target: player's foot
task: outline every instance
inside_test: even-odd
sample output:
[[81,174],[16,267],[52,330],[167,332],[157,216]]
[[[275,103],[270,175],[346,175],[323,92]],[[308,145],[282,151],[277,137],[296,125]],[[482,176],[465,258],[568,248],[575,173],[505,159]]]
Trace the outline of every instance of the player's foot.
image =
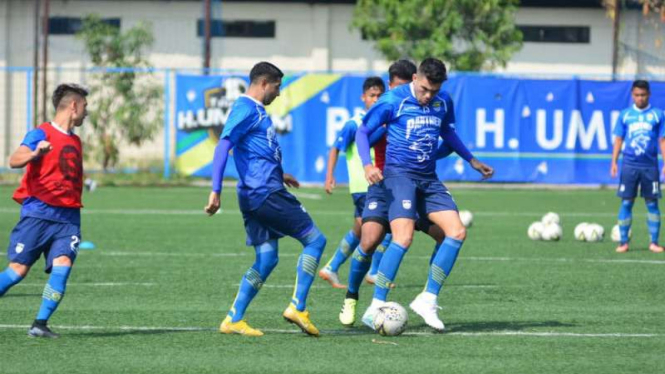
[[661,253],[665,252],[665,248],[655,243],[651,243],[649,247],[649,250],[654,253]]
[[43,325],[33,324],[29,330],[28,331],[28,336],[33,337],[46,338],[53,339],[58,338],[61,336],[58,334],[53,332],[45,325]]
[[444,323],[439,318],[437,313],[440,308],[437,304],[436,299],[436,295],[425,292],[423,292],[416,297],[410,304],[410,308],[421,317],[422,317],[427,325],[441,333],[444,329]]
[[618,246],[615,251],[618,253],[625,253],[629,251],[629,247],[627,243]]
[[310,320],[308,311],[298,311],[294,305],[290,304],[284,312],[283,315],[286,321],[296,325],[301,328],[302,331],[311,336],[319,336],[319,331]]
[[374,298],[371,304],[365,312],[362,317],[362,321],[365,325],[374,330],[374,319],[377,313],[379,307],[383,306],[386,302]]
[[339,319],[342,324],[346,326],[351,326],[354,324],[356,316],[356,308],[357,300],[350,298],[346,298],[342,307],[341,311],[339,315]]
[[319,272],[319,277],[328,282],[334,288],[341,289],[345,289],[348,287],[340,282],[340,281],[337,273],[326,267],[323,267]]
[[236,334],[257,337],[265,335],[263,332],[257,329],[250,327],[245,320],[234,322],[232,322],[231,316],[227,316],[224,320],[220,326],[220,332],[226,334]]

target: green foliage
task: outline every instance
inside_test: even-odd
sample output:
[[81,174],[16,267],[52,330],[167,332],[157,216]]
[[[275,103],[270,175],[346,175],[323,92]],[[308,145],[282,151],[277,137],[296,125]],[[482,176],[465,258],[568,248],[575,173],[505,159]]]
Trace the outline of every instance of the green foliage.
[[138,146],[154,137],[160,128],[163,113],[162,88],[155,80],[150,70],[151,66],[144,55],[145,49],[151,46],[155,40],[148,24],[140,24],[124,32],[115,27],[104,22],[96,15],[89,15],[84,20],[82,29],[76,36],[83,41],[91,60],[96,67],[102,68],[94,77],[90,85],[91,93],[88,98],[89,106],[89,122],[93,132],[86,140],[92,147],[93,155],[102,165],[105,171],[117,163],[120,153],[120,148],[123,143]]
[[375,41],[375,46],[389,61],[405,57],[420,60],[429,57],[440,58],[456,70],[473,71],[505,65],[513,54],[522,47],[522,36],[520,31],[516,29],[514,22],[517,0],[358,0],[351,27],[359,29],[367,39]]

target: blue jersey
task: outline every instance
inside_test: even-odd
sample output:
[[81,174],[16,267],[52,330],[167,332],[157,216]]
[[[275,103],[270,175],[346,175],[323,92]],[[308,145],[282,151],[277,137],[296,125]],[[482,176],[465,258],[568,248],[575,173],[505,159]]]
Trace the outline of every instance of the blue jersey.
[[622,111],[618,119],[613,132],[616,136],[624,139],[623,164],[633,166],[657,166],[658,162],[658,143],[660,138],[665,137],[665,126],[663,126],[663,111],[653,108],[650,105],[643,109],[639,109],[634,105]]
[[[80,225],[80,209],[76,208],[69,208],[52,206],[34,197],[28,197],[23,202],[20,216],[37,218],[55,222],[68,223],[76,225]],[[28,147],[31,151],[35,151],[40,141],[46,140],[46,133],[41,129],[37,128],[28,132],[22,141],[21,145]],[[52,127],[59,129],[56,125]]]
[[384,172],[385,176],[398,175],[404,175],[418,179],[436,179],[436,155],[439,137],[448,132],[453,130],[455,119],[452,100],[448,94],[442,91],[433,98],[427,106],[421,106],[417,100],[411,83],[403,85],[386,92],[368,112],[363,119],[363,125],[368,127],[369,131],[373,131],[383,125],[387,125],[388,136],[387,141],[386,162]]
[[268,196],[273,192],[284,189],[281,149],[277,141],[276,132],[270,117],[261,103],[246,95],[241,95],[233,105],[222,133],[221,138],[230,140],[234,145],[233,153],[236,167],[239,175],[239,182],[237,188],[239,199],[240,208],[244,210],[254,210],[260,207]]

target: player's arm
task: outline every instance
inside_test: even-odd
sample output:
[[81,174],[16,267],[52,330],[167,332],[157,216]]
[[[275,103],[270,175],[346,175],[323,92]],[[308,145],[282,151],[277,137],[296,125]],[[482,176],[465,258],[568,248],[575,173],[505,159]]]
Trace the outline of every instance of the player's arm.
[[365,171],[365,177],[370,184],[377,183],[383,179],[380,169],[373,165],[371,160],[370,145],[370,135],[382,126],[390,121],[394,110],[393,105],[386,99],[389,95],[384,95],[367,113],[363,119],[363,123],[359,128],[356,134],[356,143]]
[[228,159],[229,152],[233,147],[234,144],[228,138],[222,138],[216,146],[213,160],[212,177],[212,190],[209,196],[208,204],[204,209],[207,214],[211,216],[217,212],[221,205],[221,201],[220,197],[222,188],[222,182],[224,173]]
[[338,159],[340,151],[345,151],[348,147],[355,139],[357,125],[354,120],[348,120],[339,133],[329,153],[325,184],[325,190],[328,194],[332,194],[332,190],[335,188],[336,182],[334,176],[334,172]]
[[[493,176],[494,170],[492,167],[476,159],[459,138],[456,132],[451,125],[455,123],[454,107],[451,100],[446,100],[446,104],[449,109],[441,126],[441,130],[440,135],[446,145],[466,161],[476,170],[481,173],[483,179],[487,179]],[[437,153],[440,151],[437,148]]]
[[660,123],[659,144],[661,153],[661,157],[662,155],[664,161],[664,165],[662,171],[661,170],[661,175],[665,176],[665,118],[663,118],[664,113],[660,111],[660,119],[659,117]]
[[333,189],[335,188],[336,182],[334,176],[334,171],[336,164],[338,160],[339,150],[334,145],[330,150],[328,158],[326,177],[325,184],[325,190],[328,194],[332,194]]
[[46,140],[46,136],[43,130],[39,129],[35,129],[28,132],[21,144],[10,157],[9,164],[11,168],[23,168],[30,162],[39,158],[43,155],[51,151],[52,147],[50,143]]
[[618,172],[618,159],[623,145],[625,133],[625,126],[623,122],[624,112],[622,112],[618,119],[613,131],[614,139],[612,155],[610,172],[610,176],[613,178],[617,176]]

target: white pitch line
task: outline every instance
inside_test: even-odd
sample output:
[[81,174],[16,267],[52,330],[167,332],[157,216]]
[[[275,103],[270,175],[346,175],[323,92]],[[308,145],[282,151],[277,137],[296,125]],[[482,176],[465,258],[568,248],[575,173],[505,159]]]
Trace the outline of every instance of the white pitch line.
[[[80,286],[103,287],[108,287],[131,286],[157,286],[157,283],[143,283],[121,282],[107,282],[85,283],[69,283],[68,281],[67,286]],[[35,286],[44,287],[44,284],[30,283],[20,283],[16,286]]]
[[[101,251],[97,252],[93,251],[84,253],[95,253],[102,256],[121,257],[129,256],[152,257],[203,257],[235,257],[254,256],[254,253],[249,252],[210,253],[209,254],[203,253],[183,253],[161,252],[133,252],[129,251],[125,252],[121,251]],[[291,253],[280,253],[278,257],[295,257],[299,254]]]
[[[665,334],[657,333],[584,333],[562,332],[533,332],[504,330],[502,331],[474,332],[459,332],[439,333],[419,331],[407,331],[402,335],[411,336],[423,336],[427,337],[446,336],[479,337],[489,336],[524,337],[552,337],[556,338],[561,337],[584,338],[656,338],[665,336]],[[161,327],[157,326],[153,327],[149,326],[99,326],[83,325],[79,326],[63,325],[53,325],[53,329],[86,331],[103,330],[136,331],[165,331],[180,332],[185,331],[196,332],[201,331],[216,332],[218,328],[206,327]],[[368,335],[372,333],[368,330],[321,330],[322,335]],[[300,330],[277,329],[266,328],[261,330],[269,333],[290,334],[302,334]],[[31,325],[9,324],[0,324],[0,329],[28,329]]]

